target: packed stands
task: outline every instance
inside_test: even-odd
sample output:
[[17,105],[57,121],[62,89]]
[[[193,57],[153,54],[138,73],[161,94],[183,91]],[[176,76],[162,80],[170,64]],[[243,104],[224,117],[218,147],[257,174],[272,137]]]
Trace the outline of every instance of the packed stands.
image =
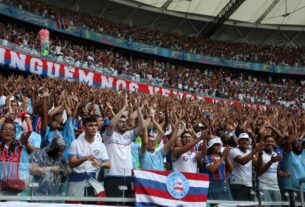
[[[285,77],[260,76],[216,67],[212,68],[205,66],[179,64],[153,58],[143,58],[133,57],[125,53],[108,49],[100,49],[87,46],[67,40],[62,40],[55,36],[50,43],[50,55],[52,59],[82,68],[87,68],[93,71],[100,71],[102,67],[115,76],[122,75],[126,75],[130,76],[135,80],[144,79],[157,85],[189,92],[196,93],[200,95],[248,102],[257,104],[280,105],[295,107],[301,107],[304,102],[305,98],[304,80]],[[19,45],[18,47],[23,50],[36,50],[38,54],[40,50],[40,44],[38,38],[34,39],[30,37],[37,36],[34,31],[22,27],[2,22],[1,29],[0,39],[4,40],[4,45],[9,42]]]
[[43,1],[34,1],[8,0],[3,2],[5,2],[16,7],[32,12],[36,14],[51,18],[55,20],[59,18],[64,20],[66,25],[77,25],[103,33],[124,39],[131,40],[161,47],[169,48],[174,50],[185,51],[193,53],[230,59],[254,62],[260,62],[269,64],[299,66],[305,64],[305,55],[304,48],[296,47],[284,47],[265,45],[256,45],[234,42],[228,42],[211,40],[200,37],[187,37],[176,34],[170,34],[135,26],[130,26],[123,24],[117,24],[103,18],[94,16],[94,18],[86,13],[76,12],[69,10],[69,8],[62,8],[51,5]]
[[[270,205],[293,205],[301,200],[299,179],[305,178],[305,81],[303,77],[259,73],[175,61],[104,46],[51,31],[51,38],[46,52],[41,50],[41,44],[37,35],[39,28],[4,18],[0,23],[0,84],[0,177],[0,198],[31,201],[40,199],[51,202],[56,202],[95,204],[126,205],[125,199],[139,206],[154,206],[158,199],[142,195],[150,193],[161,200],[166,199],[178,205],[203,206],[208,202],[215,204],[234,204],[259,205],[266,201]],[[304,65],[304,54],[302,48],[280,48],[268,46],[252,46],[236,43],[202,40],[122,25],[66,10],[38,1],[3,0],[8,4],[54,19],[60,17],[72,24],[79,25],[118,37],[174,49],[234,59],[292,65]],[[151,93],[111,86],[103,87],[102,77],[114,80],[112,83],[124,80],[134,83],[166,88],[200,96],[213,97],[215,101]],[[186,181],[182,179],[166,181],[171,171],[193,178]],[[231,101],[267,105],[263,107],[250,107],[246,104],[227,104]],[[161,177],[154,176],[154,181],[147,176],[154,171]],[[186,191],[187,196],[177,198],[177,194]],[[209,183],[209,187],[201,186],[197,183]],[[118,199],[102,201],[104,197]],[[197,179],[191,173],[197,174],[202,179]],[[141,194],[141,199],[135,198],[135,194]],[[174,190],[168,190],[171,183]],[[86,74],[86,79],[80,76]]]

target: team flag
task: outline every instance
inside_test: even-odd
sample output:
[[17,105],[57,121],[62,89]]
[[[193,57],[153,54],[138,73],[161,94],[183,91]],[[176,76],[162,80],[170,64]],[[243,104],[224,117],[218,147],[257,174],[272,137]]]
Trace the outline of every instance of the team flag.
[[59,29],[64,30],[68,28],[69,26],[68,20],[67,20],[63,18],[56,18],[56,25],[57,29]]
[[136,205],[138,207],[170,206],[171,207],[197,207],[201,207],[206,206],[207,196],[209,184],[209,176],[204,174],[184,173],[164,171],[148,171],[134,170],[135,183],[135,187]]

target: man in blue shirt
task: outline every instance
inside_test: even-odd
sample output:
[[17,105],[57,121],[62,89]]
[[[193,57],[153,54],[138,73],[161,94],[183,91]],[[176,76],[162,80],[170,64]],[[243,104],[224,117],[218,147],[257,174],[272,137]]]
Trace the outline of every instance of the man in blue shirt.
[[[289,136],[289,138],[285,140],[284,145],[284,164],[285,170],[286,172],[290,172],[290,177],[286,178],[285,181],[285,186],[286,190],[288,190],[290,199],[293,203],[294,198],[295,199],[293,194],[297,192],[297,200],[300,200],[299,183],[299,179],[301,178],[305,178],[305,162],[302,155],[302,139],[300,138],[301,134],[301,132],[300,132],[293,135]],[[303,192],[305,192],[305,186],[303,186]]]
[[141,148],[140,158],[140,162],[142,170],[157,170],[164,171],[164,159],[165,157],[170,151],[173,147],[176,137],[177,139],[178,126],[175,126],[174,131],[173,131],[169,140],[162,148],[156,151],[155,152],[156,144],[156,140],[154,136],[152,135],[148,136],[147,128],[145,131],[144,129],[143,138],[143,142]]

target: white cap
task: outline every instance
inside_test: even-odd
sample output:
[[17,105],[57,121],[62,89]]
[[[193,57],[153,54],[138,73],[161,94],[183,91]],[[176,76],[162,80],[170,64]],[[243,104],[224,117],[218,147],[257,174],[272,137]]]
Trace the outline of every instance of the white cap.
[[242,133],[238,136],[238,140],[236,141],[239,141],[241,139],[248,139],[250,142],[251,139],[247,133]]
[[221,140],[222,139],[216,136],[215,137],[210,140],[209,140],[208,144],[208,148],[212,147],[214,144],[221,144],[219,145],[223,146],[223,144]]

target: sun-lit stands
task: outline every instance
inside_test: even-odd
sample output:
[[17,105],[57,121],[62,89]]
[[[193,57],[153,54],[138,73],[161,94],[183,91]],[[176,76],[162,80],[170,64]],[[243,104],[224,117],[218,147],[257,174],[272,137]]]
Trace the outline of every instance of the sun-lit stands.
[[162,33],[162,32],[135,26],[130,26],[123,24],[118,24],[97,16],[92,17],[85,13],[72,11],[67,8],[60,8],[43,1],[32,1],[12,0],[7,3],[22,9],[56,20],[60,19],[64,23],[59,23],[59,25],[77,25],[103,33],[124,39],[148,44],[171,49],[193,53],[230,59],[237,60],[256,62],[271,64],[296,66],[305,65],[305,55],[304,48],[296,47],[282,47],[267,45],[255,45],[243,43],[223,41],[217,41],[208,39],[204,39],[201,37],[188,37],[175,34]]
[[[66,40],[56,37],[51,39],[50,46],[49,55],[43,58],[48,58],[81,68],[86,68],[92,71],[103,72],[110,75],[148,83],[155,85],[179,90],[197,94],[203,96],[215,97],[258,104],[282,104],[286,106],[296,106],[301,107],[304,102],[304,88],[305,81],[287,77],[257,76],[253,74],[244,73],[213,67],[185,66],[157,60],[153,58],[149,60],[136,57],[131,57],[125,53],[104,49],[90,48],[84,45],[76,44]],[[34,32],[28,29],[5,23],[1,23],[0,31],[1,29],[0,39],[2,39],[2,45],[7,46],[9,42],[18,45],[17,49],[24,51],[34,50],[34,54],[41,54],[39,41],[30,37],[37,36]]]

